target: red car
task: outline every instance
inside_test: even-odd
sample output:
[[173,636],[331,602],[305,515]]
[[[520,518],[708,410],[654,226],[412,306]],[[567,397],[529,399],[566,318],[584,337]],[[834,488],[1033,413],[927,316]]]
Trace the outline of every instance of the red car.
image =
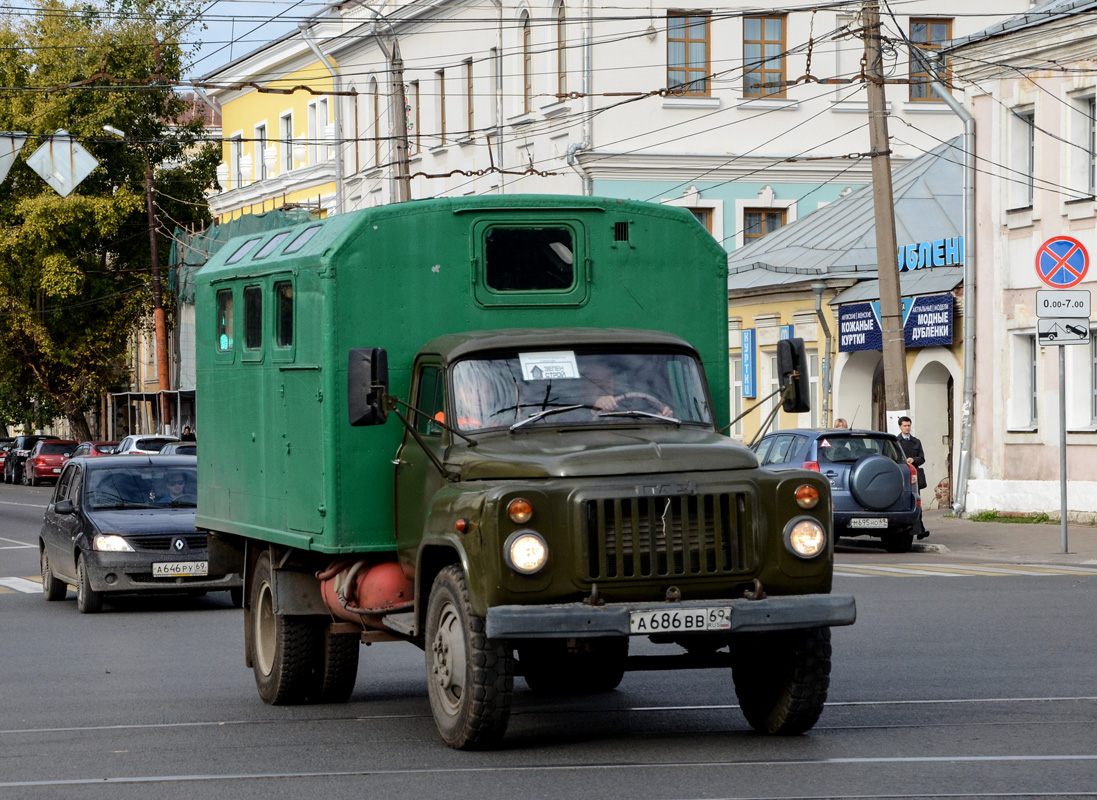
[[59,476],[64,462],[72,453],[77,445],[76,441],[51,439],[38,441],[25,461],[22,476],[23,485],[36,486],[45,481],[56,482]]
[[81,457],[93,457],[113,454],[119,443],[118,441],[102,441],[92,442],[88,441],[82,443],[71,453],[70,458]]

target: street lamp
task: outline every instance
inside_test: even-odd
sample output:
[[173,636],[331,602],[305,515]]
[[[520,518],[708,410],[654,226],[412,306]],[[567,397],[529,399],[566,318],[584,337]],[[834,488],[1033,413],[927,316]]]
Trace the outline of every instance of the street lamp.
[[167,360],[167,337],[165,316],[163,305],[157,234],[158,225],[153,196],[153,174],[151,162],[147,150],[143,144],[138,142],[121,130],[110,125],[104,125],[102,130],[121,139],[133,141],[141,148],[145,162],[145,189],[149,231],[153,301],[154,334],[155,338],[159,403],[161,424],[166,425],[168,421],[168,405],[165,400],[164,392],[170,390],[169,372]]

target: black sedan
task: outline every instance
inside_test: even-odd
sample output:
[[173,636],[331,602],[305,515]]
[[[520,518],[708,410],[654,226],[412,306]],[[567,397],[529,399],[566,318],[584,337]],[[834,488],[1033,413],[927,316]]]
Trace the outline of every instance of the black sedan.
[[915,524],[921,513],[916,471],[906,461],[895,435],[878,431],[841,429],[795,429],[770,432],[753,446],[762,467],[772,469],[804,468],[822,473],[829,479],[832,489],[833,515],[836,536],[879,536],[888,552],[908,552],[912,546]]
[[89,614],[101,610],[104,594],[229,591],[234,605],[242,605],[242,578],[239,574],[209,575],[205,532],[195,530],[196,459],[188,456],[129,456],[74,458],[65,464],[45,514],[39,542],[44,597],[50,601],[65,599],[68,583],[76,587],[78,610]]

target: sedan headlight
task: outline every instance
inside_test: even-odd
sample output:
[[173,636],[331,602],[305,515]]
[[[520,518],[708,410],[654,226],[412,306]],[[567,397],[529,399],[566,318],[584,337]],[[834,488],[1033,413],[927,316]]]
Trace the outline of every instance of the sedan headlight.
[[820,554],[825,549],[827,541],[826,530],[817,520],[807,517],[802,517],[791,520],[785,527],[784,536],[786,546],[789,551],[798,557],[805,559],[810,559]]
[[518,573],[527,575],[535,573],[541,569],[547,561],[548,553],[547,544],[542,536],[534,531],[525,530],[512,533],[505,542],[504,553],[508,566]]
[[95,537],[93,541],[93,548],[98,551],[113,552],[135,552],[132,547],[122,536],[114,535],[106,535],[100,534]]

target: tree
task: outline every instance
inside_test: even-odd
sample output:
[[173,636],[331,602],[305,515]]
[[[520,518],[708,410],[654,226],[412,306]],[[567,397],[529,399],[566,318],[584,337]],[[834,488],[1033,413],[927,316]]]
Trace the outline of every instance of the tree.
[[[170,85],[179,78],[189,50],[179,40],[198,17],[196,4],[113,1],[95,9],[54,0],[40,0],[33,15],[0,17],[0,86],[23,87],[0,95],[0,130],[27,132],[31,136],[0,190],[0,383],[6,388],[0,392],[0,415],[15,421],[35,421],[35,409],[54,409],[68,419],[75,437],[91,438],[85,412],[100,394],[124,383],[128,343],[138,326],[148,323],[151,310],[149,237],[143,190],[146,158],[154,168],[162,263],[170,251],[169,233],[175,226],[206,225],[210,219],[204,192],[213,185],[221,148],[215,143],[204,143],[202,120],[183,121],[189,104]],[[26,165],[26,158],[60,127],[65,129],[94,154],[100,165],[66,198],[61,198]],[[128,133],[125,142],[102,132],[106,124]],[[7,407],[22,398],[22,415]]]

